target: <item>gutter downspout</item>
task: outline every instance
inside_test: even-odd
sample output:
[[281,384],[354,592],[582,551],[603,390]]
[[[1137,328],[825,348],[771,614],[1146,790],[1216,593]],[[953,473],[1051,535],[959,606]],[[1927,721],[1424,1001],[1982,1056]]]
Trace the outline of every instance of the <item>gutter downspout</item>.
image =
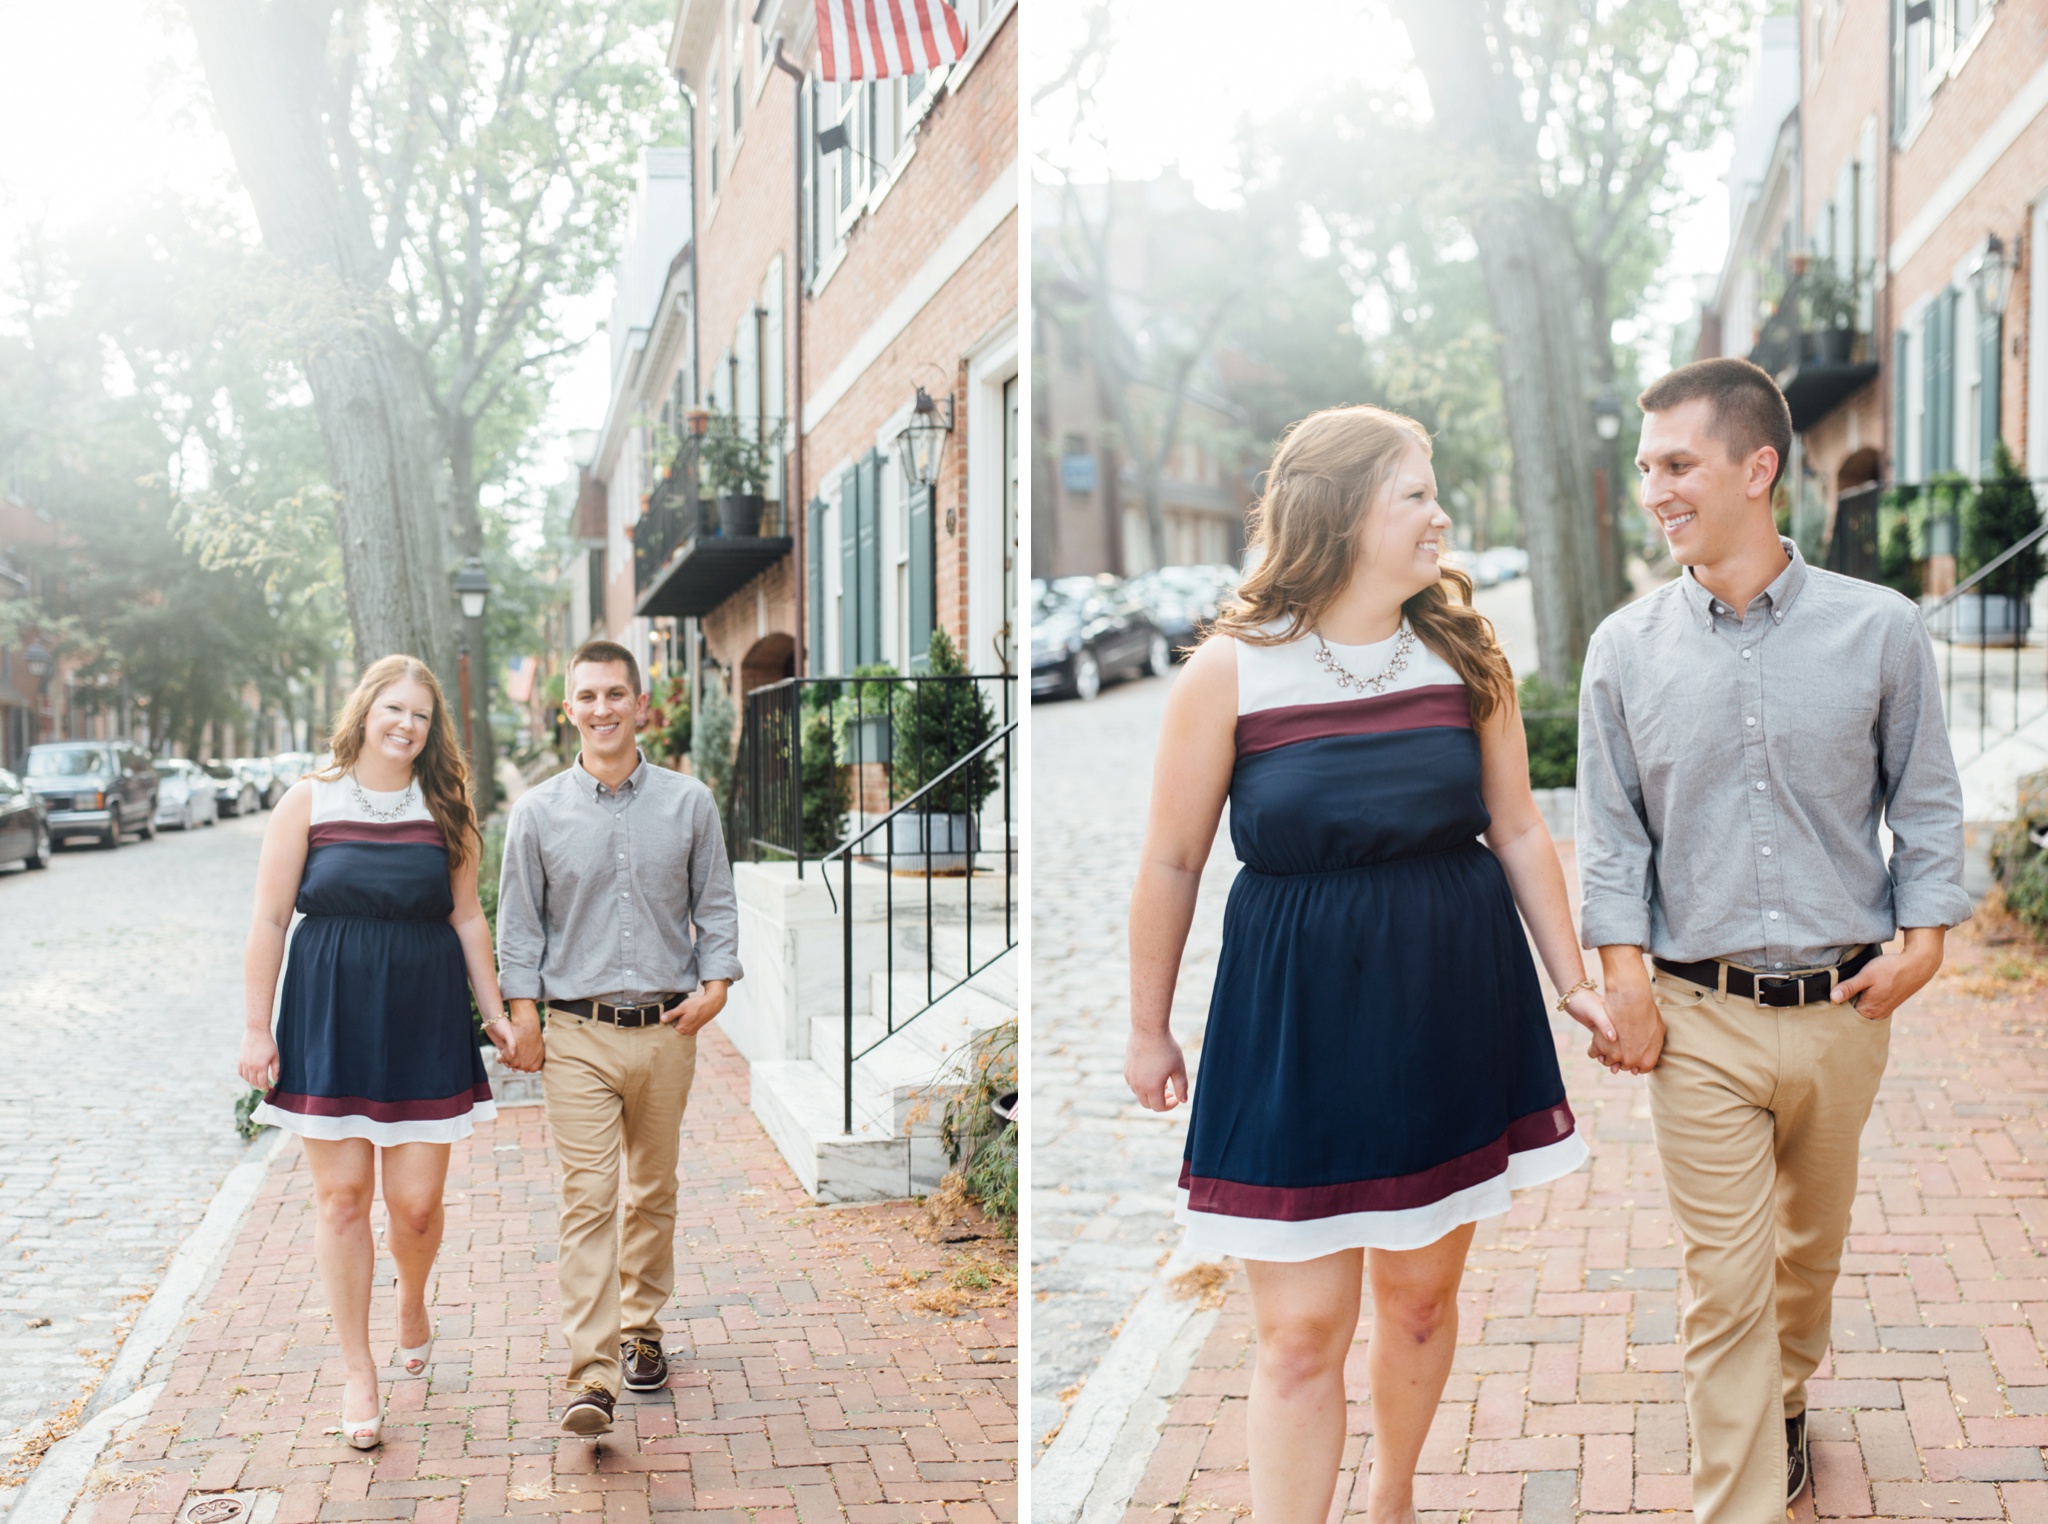
[[[1897,0],[1887,0],[1886,86],[1883,95],[1881,138],[1881,217],[1873,219],[1878,229],[1877,247],[1872,256],[1873,280],[1881,280],[1881,288],[1874,293],[1873,320],[1879,334],[1872,336],[1884,384],[1880,389],[1882,455],[1880,481],[1888,474],[1894,488],[1899,484],[1905,439],[1893,437],[1899,391],[1905,380],[1896,363],[1898,349],[1892,329],[1892,279],[1889,266],[1893,216],[1893,177],[1896,143],[1893,109],[1901,87],[1902,53]],[[1882,555],[1882,518],[1878,526],[1880,559]],[[1877,166],[1873,166],[1873,182],[1879,182]]]
[[[692,406],[702,406],[701,387],[698,288],[698,251],[696,247],[698,166],[698,100],[694,91],[686,82],[684,70],[678,68],[673,72],[679,96],[687,105],[687,135],[690,155],[691,213],[689,234],[690,366],[690,398]],[[700,623],[695,616],[684,619],[684,637],[687,659],[689,699],[693,716],[702,715],[703,691]]]
[[772,64],[793,80],[792,141],[793,240],[790,263],[791,279],[790,322],[792,341],[789,396],[786,413],[792,435],[786,508],[793,524],[792,596],[795,628],[796,668],[799,675],[809,675],[809,653],[807,649],[808,515],[804,485],[803,374],[804,221],[803,216],[805,147],[803,129],[803,101],[806,73],[786,58],[784,41],[777,37]]

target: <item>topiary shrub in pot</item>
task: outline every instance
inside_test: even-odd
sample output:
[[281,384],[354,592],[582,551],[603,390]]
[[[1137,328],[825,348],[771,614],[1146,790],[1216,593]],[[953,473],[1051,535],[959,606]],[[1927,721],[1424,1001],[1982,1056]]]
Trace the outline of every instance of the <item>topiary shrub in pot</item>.
[[[1992,473],[1979,487],[1963,521],[1957,578],[1965,579],[2037,530],[2041,523],[2040,507],[2032,486],[2002,439],[1996,446]],[[1992,644],[2024,643],[2031,595],[2044,573],[2044,559],[2038,541],[1990,573],[1972,592],[1957,599],[1956,638]]]
[[[921,681],[900,686],[893,715],[891,797],[898,804],[911,798],[996,732],[993,712],[978,682],[969,681]],[[919,805],[891,823],[890,850],[898,868],[907,871],[957,872],[971,870],[978,845],[978,810],[1000,783],[996,761],[984,755],[953,774]],[[929,677],[967,678],[967,670],[945,630],[935,629],[929,642]]]

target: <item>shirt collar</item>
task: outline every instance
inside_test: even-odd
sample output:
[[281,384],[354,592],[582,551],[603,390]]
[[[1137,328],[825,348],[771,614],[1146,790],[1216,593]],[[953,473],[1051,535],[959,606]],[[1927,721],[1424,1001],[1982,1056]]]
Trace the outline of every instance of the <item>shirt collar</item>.
[[[569,770],[579,790],[587,799],[596,800],[601,785],[583,765],[581,751]],[[621,794],[637,791],[647,767],[645,755],[636,746],[636,766],[615,792]]]
[[[1790,537],[1779,536],[1779,542],[1789,557],[1788,565],[1767,587],[1761,596],[1769,600],[1774,617],[1781,619],[1788,612],[1803,586],[1807,576],[1807,566],[1797,545]],[[1719,600],[1699,583],[1690,566],[1682,569],[1683,594],[1696,621],[1705,629],[1712,630],[1714,605]],[[1746,610],[1736,610],[1733,617],[1739,620],[1746,616]]]

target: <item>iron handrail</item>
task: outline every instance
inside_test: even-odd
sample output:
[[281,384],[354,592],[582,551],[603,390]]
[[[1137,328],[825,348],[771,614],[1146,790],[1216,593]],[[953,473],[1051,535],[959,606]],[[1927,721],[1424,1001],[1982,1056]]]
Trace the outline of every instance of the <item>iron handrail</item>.
[[[817,859],[823,883],[842,922],[842,1121],[845,1134],[853,1131],[853,1065],[1016,947],[1014,890],[1017,847],[1011,827],[1011,742],[1020,724],[1012,719],[963,755],[878,820]],[[854,1007],[853,864],[857,847],[907,814],[926,813],[918,807],[963,769],[975,768],[999,745],[1002,749],[1002,776],[998,786],[1003,798],[1004,934],[1002,947],[977,966],[974,956],[973,860],[977,853],[979,805],[967,812],[963,973],[942,989],[937,987],[933,886],[933,833],[928,822],[920,834],[924,864],[925,1002],[899,1025],[894,1018],[894,874],[885,868],[885,1005],[882,1035],[857,1052],[854,1046]],[[836,859],[840,863],[843,897],[834,893],[825,865]],[[892,846],[886,855],[893,864]]]

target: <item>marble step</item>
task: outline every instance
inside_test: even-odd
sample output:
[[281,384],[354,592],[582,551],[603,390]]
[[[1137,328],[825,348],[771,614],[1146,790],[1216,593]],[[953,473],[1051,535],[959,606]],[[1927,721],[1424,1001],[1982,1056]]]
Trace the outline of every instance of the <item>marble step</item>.
[[857,1119],[852,1133],[843,1130],[842,1098],[838,1078],[808,1060],[758,1062],[751,1066],[751,1108],[809,1194],[822,1204],[880,1201],[927,1194],[936,1189],[949,1166],[936,1134],[903,1133]]

